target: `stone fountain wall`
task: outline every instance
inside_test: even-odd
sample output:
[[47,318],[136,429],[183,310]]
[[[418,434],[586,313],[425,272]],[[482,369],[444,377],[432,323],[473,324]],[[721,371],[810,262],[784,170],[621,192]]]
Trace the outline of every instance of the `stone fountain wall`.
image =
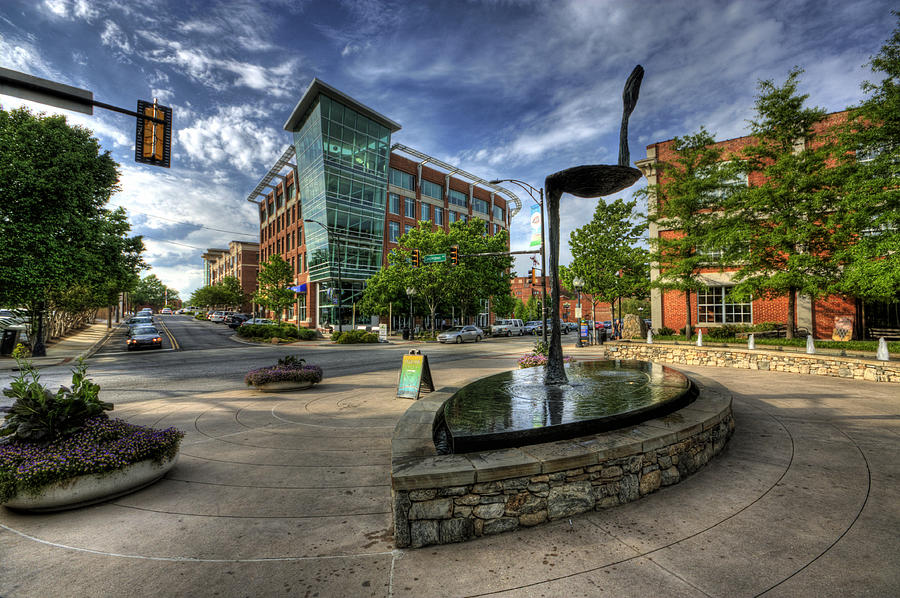
[[397,547],[418,547],[464,541],[490,534],[508,532],[630,502],[685,479],[722,451],[734,430],[730,396],[704,389],[696,401],[673,414],[620,430],[574,439],[491,452],[435,456],[430,437],[421,437],[437,410],[450,393],[436,393],[412,407],[398,424],[393,438],[392,490],[395,540]]

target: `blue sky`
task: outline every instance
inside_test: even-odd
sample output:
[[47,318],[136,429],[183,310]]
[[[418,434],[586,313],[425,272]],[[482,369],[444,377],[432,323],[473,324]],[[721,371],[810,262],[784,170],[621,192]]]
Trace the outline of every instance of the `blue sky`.
[[[4,0],[0,6],[0,66],[90,90],[99,101],[134,109],[137,99],[156,99],[174,109],[173,159],[170,170],[133,163],[134,119],[99,109],[90,117],[0,95],[3,109],[26,105],[38,110],[65,113],[72,122],[89,127],[122,166],[122,190],[112,201],[127,208],[134,233],[145,235],[150,270],[185,297],[202,284],[202,249],[258,238],[258,219],[247,195],[291,140],[282,125],[313,76],[318,77],[404,126],[391,139],[437,157],[484,178],[520,178],[539,188],[547,174],[578,164],[616,163],[623,83],[636,63],[647,71],[630,125],[631,160],[645,158],[645,145],[707,128],[721,140],[745,134],[759,79],[783,81],[794,64],[806,69],[801,85],[811,104],[836,112],[861,100],[860,83],[872,74],[865,65],[895,27],[891,0],[596,1],[586,0],[303,1],[250,0],[190,2],[165,0]],[[570,231],[590,220],[595,201],[565,196],[562,205],[562,264],[571,259],[566,242]],[[525,249],[530,237],[527,196],[523,210],[512,222],[512,249]],[[520,273],[531,265],[523,257],[516,262]]]

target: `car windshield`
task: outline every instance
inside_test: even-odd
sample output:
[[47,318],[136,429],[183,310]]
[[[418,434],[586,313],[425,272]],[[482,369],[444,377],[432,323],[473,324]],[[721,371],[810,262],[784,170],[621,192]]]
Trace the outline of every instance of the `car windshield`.
[[460,332],[464,329],[460,326],[456,326],[451,328],[448,330],[449,333]]
[[134,329],[133,335],[155,335],[159,334],[158,330],[154,327],[148,326],[142,326]]

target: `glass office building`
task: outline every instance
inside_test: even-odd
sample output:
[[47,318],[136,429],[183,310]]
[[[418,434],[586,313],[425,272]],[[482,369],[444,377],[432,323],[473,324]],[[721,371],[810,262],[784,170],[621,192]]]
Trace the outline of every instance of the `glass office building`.
[[302,203],[302,219],[317,221],[321,226],[307,222],[304,227],[309,281],[318,283],[318,322],[324,325],[336,322],[337,293],[341,293],[341,303],[347,307],[361,298],[364,282],[382,267],[382,258],[391,133],[400,129],[399,125],[316,79],[310,86],[286,123],[285,129],[292,132],[297,161],[298,187]]

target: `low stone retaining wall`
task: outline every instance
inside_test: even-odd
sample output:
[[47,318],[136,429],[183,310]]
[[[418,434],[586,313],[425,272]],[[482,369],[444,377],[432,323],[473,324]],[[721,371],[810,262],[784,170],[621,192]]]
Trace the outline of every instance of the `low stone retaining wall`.
[[464,541],[479,536],[509,531],[629,502],[680,481],[700,468],[724,448],[734,429],[731,400],[714,382],[700,383],[700,393],[695,402],[669,415],[615,431],[568,440],[481,453],[436,456],[431,437],[433,422],[440,407],[457,389],[446,388],[415,403],[396,426],[393,440],[392,488],[395,542],[398,547],[415,547]]
[[635,341],[611,343],[598,348],[610,359],[630,359],[668,363],[759,370],[765,370],[859,379],[872,381],[900,383],[900,363],[856,358],[767,350],[752,350],[729,347],[699,347],[692,345],[679,345],[655,343],[651,345]]

